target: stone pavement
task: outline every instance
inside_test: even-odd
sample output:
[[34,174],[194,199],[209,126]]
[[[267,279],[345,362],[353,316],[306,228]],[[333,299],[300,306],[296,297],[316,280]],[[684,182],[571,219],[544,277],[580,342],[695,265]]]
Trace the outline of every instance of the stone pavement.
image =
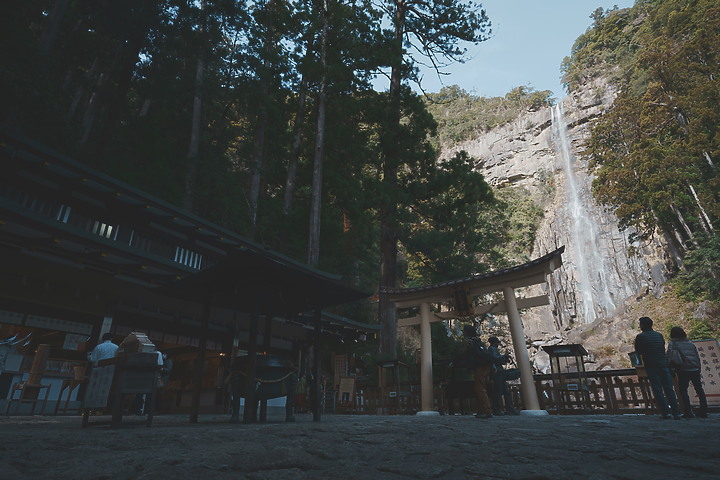
[[272,416],[267,424],[229,424],[228,416],[202,415],[198,424],[190,425],[187,416],[157,416],[151,429],[144,426],[143,417],[128,417],[121,428],[114,431],[103,425],[81,429],[80,417],[0,417],[0,480],[27,479],[300,479],[397,480],[420,479],[595,479],[720,479],[720,414],[711,414],[709,419],[663,420],[656,416],[506,416],[484,420],[468,416],[388,416],[324,415],[321,422],[312,422],[310,415],[299,415],[296,422],[287,424]]

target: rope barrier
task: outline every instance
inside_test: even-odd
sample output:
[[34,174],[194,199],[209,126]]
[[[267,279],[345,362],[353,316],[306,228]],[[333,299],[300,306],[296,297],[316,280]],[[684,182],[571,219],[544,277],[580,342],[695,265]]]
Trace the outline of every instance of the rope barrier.
[[[288,378],[292,375],[296,373],[295,371],[291,371],[283,377],[275,380],[264,380],[261,378],[254,378],[255,383],[268,383],[270,384],[275,383],[280,383]],[[226,383],[229,383],[231,375],[234,373],[239,373],[240,375],[247,376],[247,373],[240,371],[234,371],[226,378]]]

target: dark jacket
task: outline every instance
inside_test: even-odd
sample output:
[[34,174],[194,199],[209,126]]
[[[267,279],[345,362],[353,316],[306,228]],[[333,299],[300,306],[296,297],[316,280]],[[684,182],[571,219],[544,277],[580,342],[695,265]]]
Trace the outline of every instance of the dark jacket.
[[668,367],[669,365],[665,349],[665,342],[663,336],[659,332],[652,330],[647,330],[637,335],[635,339],[635,351],[642,356],[643,364],[650,367]]
[[700,358],[696,347],[689,339],[678,339],[676,340],[672,340],[668,342],[668,353],[672,350],[679,350],[683,359],[683,366],[679,369],[686,371],[695,371],[701,368]]
[[509,354],[501,354],[497,345],[490,345],[489,349],[492,355],[493,364],[496,368],[499,371],[504,369],[504,366],[507,362],[509,358]]
[[473,368],[480,366],[487,366],[492,365],[492,360],[490,352],[480,338],[476,337],[469,337],[463,340],[463,352],[462,356],[466,367]]

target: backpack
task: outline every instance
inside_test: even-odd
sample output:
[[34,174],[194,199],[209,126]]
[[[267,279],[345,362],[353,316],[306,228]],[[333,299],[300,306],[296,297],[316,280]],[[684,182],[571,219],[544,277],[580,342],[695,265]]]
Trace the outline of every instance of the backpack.
[[667,353],[668,361],[671,368],[682,369],[684,362],[684,357],[682,353],[679,349],[675,348],[668,348]]
[[468,368],[475,368],[479,366],[487,366],[492,365],[493,361],[492,353],[490,351],[483,343],[483,342],[476,338],[472,338],[468,342],[465,348],[463,356],[463,364]]

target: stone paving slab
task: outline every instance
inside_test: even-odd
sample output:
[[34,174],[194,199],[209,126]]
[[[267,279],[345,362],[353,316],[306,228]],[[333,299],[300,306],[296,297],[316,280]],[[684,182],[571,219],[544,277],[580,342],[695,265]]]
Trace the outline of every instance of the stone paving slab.
[[574,479],[603,480],[680,479],[699,480],[720,478],[720,415],[712,414],[709,419],[663,420],[656,416],[514,416],[477,419],[471,416],[386,416],[324,415],[321,422],[312,422],[310,415],[300,415],[295,423],[284,423],[275,418],[264,424],[229,424],[227,416],[201,416],[198,424],[190,425],[187,416],[156,416],[152,427],[146,428],[142,418],[128,417],[120,429],[113,430],[106,426],[80,427],[80,417],[0,417],[0,479],[156,479],[242,479],[259,480],[290,479],[404,480],[413,479],[494,479],[551,480]]

